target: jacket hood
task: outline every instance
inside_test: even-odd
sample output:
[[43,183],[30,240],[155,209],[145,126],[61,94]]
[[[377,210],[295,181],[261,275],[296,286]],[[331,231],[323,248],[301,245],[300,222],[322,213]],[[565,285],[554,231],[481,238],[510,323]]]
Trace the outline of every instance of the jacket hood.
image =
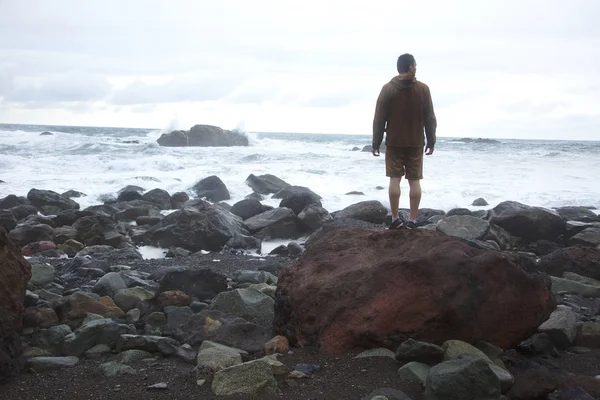
[[411,87],[416,82],[416,78],[414,73],[409,72],[407,73],[403,73],[396,76],[390,81],[390,83],[400,89],[405,88]]

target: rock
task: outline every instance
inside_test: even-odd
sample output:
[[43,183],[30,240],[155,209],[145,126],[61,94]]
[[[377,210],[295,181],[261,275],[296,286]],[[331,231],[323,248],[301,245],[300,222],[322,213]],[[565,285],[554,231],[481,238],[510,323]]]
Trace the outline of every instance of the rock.
[[264,271],[240,270],[233,273],[233,279],[239,283],[245,283],[258,284],[263,283],[272,284],[276,284],[278,280],[274,275],[268,272]]
[[401,367],[398,371],[400,381],[415,381],[420,383],[424,388],[426,383],[429,372],[431,368],[429,365],[423,363],[415,362],[409,362]]
[[320,200],[320,196],[309,190],[305,191],[294,191],[290,193],[284,198],[281,201],[279,205],[280,208],[288,208],[292,210],[298,216],[307,206],[312,205],[319,207],[322,207],[322,204]]
[[[25,296],[27,285],[32,276],[32,268],[28,261],[23,258],[19,250],[7,235],[4,229],[0,227],[0,307],[4,312],[0,312],[0,323],[9,325],[8,319],[12,319],[12,325],[16,328],[20,328],[24,308]],[[12,334],[8,331],[6,338],[0,330],[0,343],[5,343],[8,348],[12,347]],[[4,349],[0,348],[0,361],[4,356]],[[7,349],[10,353],[14,350]],[[2,372],[2,366],[0,366],[0,372]]]
[[141,311],[137,308],[135,308],[128,311],[127,311],[126,315],[126,319],[128,323],[135,323],[139,321],[141,316]]
[[17,226],[17,220],[13,213],[9,211],[0,211],[0,227],[3,227],[6,232],[9,232]]
[[579,327],[575,343],[578,346],[597,349],[600,348],[600,323],[594,322],[583,322]]
[[186,147],[190,146],[201,147],[248,146],[248,138],[244,135],[235,131],[224,130],[220,127],[209,125],[195,125],[188,131],[183,131],[179,130],[166,134],[162,134],[157,142],[160,146],[171,147]]
[[527,241],[533,242],[541,239],[554,240],[560,235],[565,233],[566,227],[566,223],[559,214],[553,211],[539,207],[533,207],[512,201],[508,201],[498,204],[492,211],[491,222],[503,228],[510,233]]
[[187,323],[193,314],[192,310],[188,307],[169,306],[164,308],[164,312],[166,316],[166,324],[164,327],[163,333],[167,335],[171,334],[176,328]]
[[28,217],[29,216],[38,214],[38,210],[33,206],[29,205],[19,205],[9,209],[9,211],[13,214],[17,221],[21,221]]
[[61,346],[63,339],[68,335],[72,333],[71,328],[67,325],[57,325],[49,328],[44,331],[44,336],[48,344],[52,347],[57,347]]
[[277,383],[272,372],[270,364],[261,359],[258,359],[224,369],[216,373],[213,378],[212,387],[213,392],[218,396],[244,395],[269,397],[274,395],[277,389]]
[[253,199],[244,199],[234,204],[231,209],[230,212],[236,215],[245,220],[261,213],[265,211],[268,211],[269,207],[265,206],[257,200]]
[[267,194],[276,193],[290,185],[276,176],[270,174],[266,174],[257,176],[250,174],[246,180],[246,184],[252,188],[255,193],[263,194]]
[[28,367],[31,368],[37,372],[40,372],[65,368],[72,368],[80,362],[78,357],[69,356],[67,357],[36,357],[30,358],[27,362]]
[[480,218],[468,215],[453,215],[442,218],[437,225],[437,230],[449,236],[453,236],[469,240],[475,240],[479,241],[492,240],[499,244],[500,248],[505,249],[511,248],[516,244],[516,239],[511,237],[508,233],[501,228]]
[[302,224],[312,231],[314,231],[322,227],[324,223],[332,220],[333,218],[327,210],[322,207],[318,206],[314,204],[310,204],[304,208],[298,216],[299,219]]
[[434,344],[416,341],[410,338],[399,346],[395,354],[396,359],[401,362],[416,362],[434,365],[440,362],[444,359],[445,351],[440,347]]
[[268,355],[279,353],[286,354],[289,350],[289,342],[287,338],[283,336],[278,335],[268,341],[264,346],[265,354]]
[[137,307],[138,303],[150,300],[154,298],[154,293],[148,290],[141,287],[135,287],[131,288],[127,288],[119,291],[115,294],[114,298],[115,304],[125,312],[127,312]]
[[58,318],[56,312],[51,308],[29,307],[25,309],[23,317],[23,326],[26,328],[48,328],[58,324]]
[[599,221],[599,217],[592,211],[588,207],[569,206],[564,207],[560,207],[556,208],[556,212],[566,221],[592,222]]
[[94,286],[92,290],[93,293],[96,293],[101,296],[108,296],[112,297],[121,290],[127,289],[127,286],[122,278],[118,273],[114,272],[110,272],[101,277]]
[[206,198],[208,201],[217,202],[230,199],[230,195],[228,190],[224,183],[218,177],[213,175],[203,179],[196,183],[192,189],[194,190],[198,198]]
[[27,193],[27,198],[31,203],[34,207],[41,208],[45,206],[52,206],[57,208],[60,210],[77,209],[81,208],[78,203],[65,196],[63,196],[55,192],[48,190],[44,190],[32,189]]
[[119,309],[114,309],[101,303],[93,298],[81,292],[77,292],[69,295],[66,307],[67,311],[62,314],[69,320],[80,320],[86,317],[88,313],[98,314],[104,317],[118,317],[123,315],[123,311]]
[[487,206],[488,204],[488,203],[485,199],[481,198],[478,198],[473,201],[472,206]]
[[366,396],[361,398],[361,400],[413,400],[408,396],[403,392],[395,389],[389,388],[380,388],[375,390]]
[[577,334],[576,316],[570,308],[562,305],[558,305],[555,311],[553,311],[549,318],[539,327],[539,331],[548,335],[557,348],[562,349],[569,347],[574,340]]
[[590,395],[590,394],[580,387],[571,387],[558,390],[549,394],[548,400],[597,400]]
[[590,227],[583,230],[575,235],[569,239],[569,246],[581,245],[595,247],[600,245],[600,227]]
[[550,314],[556,304],[546,279],[539,275],[530,275],[521,268],[519,260],[497,252],[472,248],[458,240],[430,230],[374,230],[337,228],[330,230],[308,247],[299,262],[280,273],[275,302],[275,332],[300,343],[318,343],[323,352],[336,353],[356,347],[395,347],[410,337],[432,343],[440,343],[452,338],[471,343],[484,340],[503,348],[514,346],[533,333]]
[[84,324],[72,333],[65,336],[62,345],[63,354],[74,356],[80,356],[93,347],[100,344],[109,346],[111,348],[115,348],[121,334],[129,333],[129,328],[127,325],[119,324],[110,319],[96,319]]
[[492,365],[492,361],[487,355],[477,348],[469,344],[459,340],[448,340],[442,344],[442,348],[444,351],[444,361],[461,358],[465,356],[475,357],[483,360]]
[[376,224],[382,224],[389,220],[388,214],[388,210],[381,202],[373,200],[365,201],[354,204],[347,207],[335,214],[335,218],[347,218],[356,219]]
[[142,195],[141,200],[146,201],[150,203],[155,204],[163,210],[168,210],[172,208],[171,195],[166,191],[162,189],[156,188]]
[[298,223],[298,219],[294,212],[288,208],[275,208],[250,218],[244,221],[243,225],[246,229],[259,238],[284,239],[294,239],[300,237],[302,233]]
[[395,359],[395,353],[392,351],[388,349],[384,348],[374,348],[376,349],[372,349],[364,351],[355,357],[354,356],[355,359],[362,358],[383,357],[387,357],[393,359]]
[[444,217],[459,216],[472,216],[472,214],[470,210],[465,208],[454,208],[449,211],[443,216],[436,216],[436,218],[440,218],[440,220],[444,218]]
[[179,290],[199,300],[211,299],[221,292],[227,289],[226,277],[207,268],[193,270],[173,271],[168,273],[160,280],[159,299],[163,292],[175,290]]
[[43,224],[36,224],[32,225],[24,224],[20,224],[10,231],[9,236],[14,243],[20,247],[23,247],[29,244],[37,242],[52,241],[54,232],[51,226]]
[[143,188],[135,185],[128,185],[120,190],[118,193],[117,202],[127,202],[141,199],[143,194],[144,190]]
[[229,239],[225,245],[226,248],[233,249],[251,250],[254,249],[260,250],[262,243],[260,239],[254,237],[241,234],[236,234],[230,239]]
[[183,192],[176,192],[171,196],[171,200],[172,208],[174,209],[181,208],[181,206],[185,203],[190,200],[190,199],[187,193]]
[[148,385],[147,390],[164,390],[168,389],[168,383],[164,382],[160,382],[149,386]]
[[600,297],[600,286],[596,285],[593,286],[563,278],[551,277],[552,285],[552,293],[556,295],[560,293],[570,293],[579,295],[584,297],[595,298]]
[[99,368],[104,376],[110,378],[122,375],[137,375],[137,371],[131,367],[126,365],[111,361],[101,364]]
[[234,315],[263,326],[271,326],[273,321],[273,308],[274,300],[268,296],[254,289],[234,289],[236,290],[222,292],[217,295],[213,300],[211,304],[211,309],[218,310],[229,315]]
[[467,400],[498,400],[501,393],[501,386],[498,378],[485,361],[478,359],[458,359],[444,362],[435,366],[431,369],[427,378],[425,397],[429,400],[452,400],[456,399]]
[[212,376],[214,373],[229,367],[242,364],[242,358],[240,353],[238,350],[222,345],[215,346],[200,348],[197,357],[197,368],[201,376]]
[[53,134],[51,132],[45,131],[41,133],[40,132],[40,136],[53,136]]
[[532,356],[539,355],[547,355],[558,356],[558,353],[552,341],[549,336],[545,333],[539,333],[525,340],[518,345],[517,350],[524,354]]
[[146,351],[140,350],[127,350],[120,353],[117,358],[118,362],[124,364],[128,364],[137,362],[142,360],[147,359],[153,358],[152,354]]
[[77,232],[77,240],[86,245],[86,246],[107,245],[117,248],[129,242],[127,238],[117,232],[115,223],[110,217],[103,215],[96,215],[80,218],[73,226]]
[[163,329],[166,324],[166,317],[164,313],[160,312],[153,312],[148,316],[146,320],[146,324],[144,328],[146,333],[150,335],[156,335],[161,336]]
[[74,190],[69,190],[61,194],[61,196],[69,198],[77,198],[84,197],[88,196],[84,193]]
[[12,194],[11,194],[3,198],[0,198],[0,210],[7,210],[14,207],[21,205],[21,203],[16,195]]
[[541,258],[539,269],[550,275],[558,277],[562,277],[565,272],[572,272],[592,279],[600,280],[600,251],[589,247],[578,245],[579,246],[569,247],[561,249]]
[[124,334],[119,337],[116,348],[120,352],[133,349],[143,350],[152,353],[159,352],[165,355],[170,355],[174,353],[178,343],[173,339],[168,337],[144,335]]
[[113,350],[107,345],[101,344],[93,347],[88,350],[84,353],[85,358],[90,359],[100,359],[104,356],[111,352]]
[[52,265],[46,264],[35,263],[31,265],[31,271],[32,275],[29,283],[36,287],[44,287],[53,281],[55,276],[55,269]]
[[225,244],[236,234],[242,234],[242,219],[218,207],[207,204],[196,210],[190,209],[178,210],[168,215],[158,224],[151,228],[148,232],[148,238],[156,246],[165,248],[180,247],[193,252],[202,250],[213,251],[220,251]]
[[158,302],[159,306],[163,308],[171,306],[177,306],[182,307],[189,306],[192,302],[192,297],[180,291],[174,290],[168,290],[161,293],[158,297]]

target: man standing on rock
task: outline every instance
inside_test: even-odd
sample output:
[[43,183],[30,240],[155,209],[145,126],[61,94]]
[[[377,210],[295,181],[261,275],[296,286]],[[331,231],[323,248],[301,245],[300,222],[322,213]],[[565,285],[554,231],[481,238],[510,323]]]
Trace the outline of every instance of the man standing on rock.
[[[423,147],[425,146],[425,154],[429,155],[433,154],[436,137],[437,122],[434,111],[429,87],[424,83],[416,80],[416,62],[412,54],[402,54],[397,61],[398,75],[384,85],[377,100],[373,126],[372,155],[380,156],[380,147],[385,132],[387,131],[385,156],[386,168],[386,176],[390,177],[389,190],[389,198],[392,217],[390,229],[400,228],[403,224],[399,217],[400,185],[401,178],[405,175],[410,187],[410,220],[405,223],[406,228],[416,228],[416,217],[421,198],[421,189],[420,182],[422,178],[423,162]],[[428,139],[425,145],[423,131]]]

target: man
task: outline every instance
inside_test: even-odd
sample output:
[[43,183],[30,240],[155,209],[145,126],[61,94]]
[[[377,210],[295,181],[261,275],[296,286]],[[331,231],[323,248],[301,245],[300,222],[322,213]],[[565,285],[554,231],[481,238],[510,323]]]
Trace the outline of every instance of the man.
[[[402,54],[397,61],[397,68],[399,75],[395,76],[391,81],[384,85],[377,100],[373,126],[372,152],[374,156],[379,156],[384,133],[386,131],[386,150],[385,154],[386,174],[390,179],[389,188],[389,199],[392,216],[391,229],[397,229],[404,225],[409,228],[416,228],[416,217],[421,198],[420,180],[422,179],[423,159],[423,147],[425,146],[425,155],[432,155],[436,140],[437,121],[435,115],[429,87],[422,82],[416,80],[416,62],[412,54]],[[410,220],[403,224],[399,217],[400,187],[400,181],[404,175],[408,181],[410,188]],[[423,130],[428,140],[425,144]]]

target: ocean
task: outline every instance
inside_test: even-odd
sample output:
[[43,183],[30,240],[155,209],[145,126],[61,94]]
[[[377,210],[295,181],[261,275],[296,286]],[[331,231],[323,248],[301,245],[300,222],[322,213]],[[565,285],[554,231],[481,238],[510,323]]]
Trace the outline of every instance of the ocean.
[[[362,148],[371,143],[371,135],[299,134],[293,133],[247,133],[251,146],[212,148],[171,148],[159,146],[156,141],[161,134],[161,130],[89,127],[20,125],[0,124],[0,181],[0,198],[10,194],[25,195],[32,188],[53,190],[60,193],[72,189],[86,193],[86,197],[75,199],[83,208],[99,203],[98,196],[115,193],[128,184],[140,186],[147,190],[159,187],[170,192],[187,191],[198,181],[210,175],[217,175],[228,187],[232,198],[227,202],[232,205],[252,192],[245,182],[249,174],[273,174],[293,185],[307,186],[322,197],[323,206],[331,212],[363,200],[378,200],[388,207],[384,156],[374,158],[370,152],[352,151],[354,147]],[[600,142],[582,141],[554,141],[498,139],[499,143],[464,143],[440,137],[433,156],[425,156],[422,207],[449,210],[458,206],[475,210],[471,203],[478,197],[486,198],[490,208],[505,200],[513,200],[534,206],[551,207],[578,205],[600,208]],[[408,183],[402,180],[401,207],[408,207]],[[267,198],[262,203],[277,206],[280,200]],[[52,132],[52,136],[40,136],[43,131]],[[365,195],[347,195],[354,190]]]

